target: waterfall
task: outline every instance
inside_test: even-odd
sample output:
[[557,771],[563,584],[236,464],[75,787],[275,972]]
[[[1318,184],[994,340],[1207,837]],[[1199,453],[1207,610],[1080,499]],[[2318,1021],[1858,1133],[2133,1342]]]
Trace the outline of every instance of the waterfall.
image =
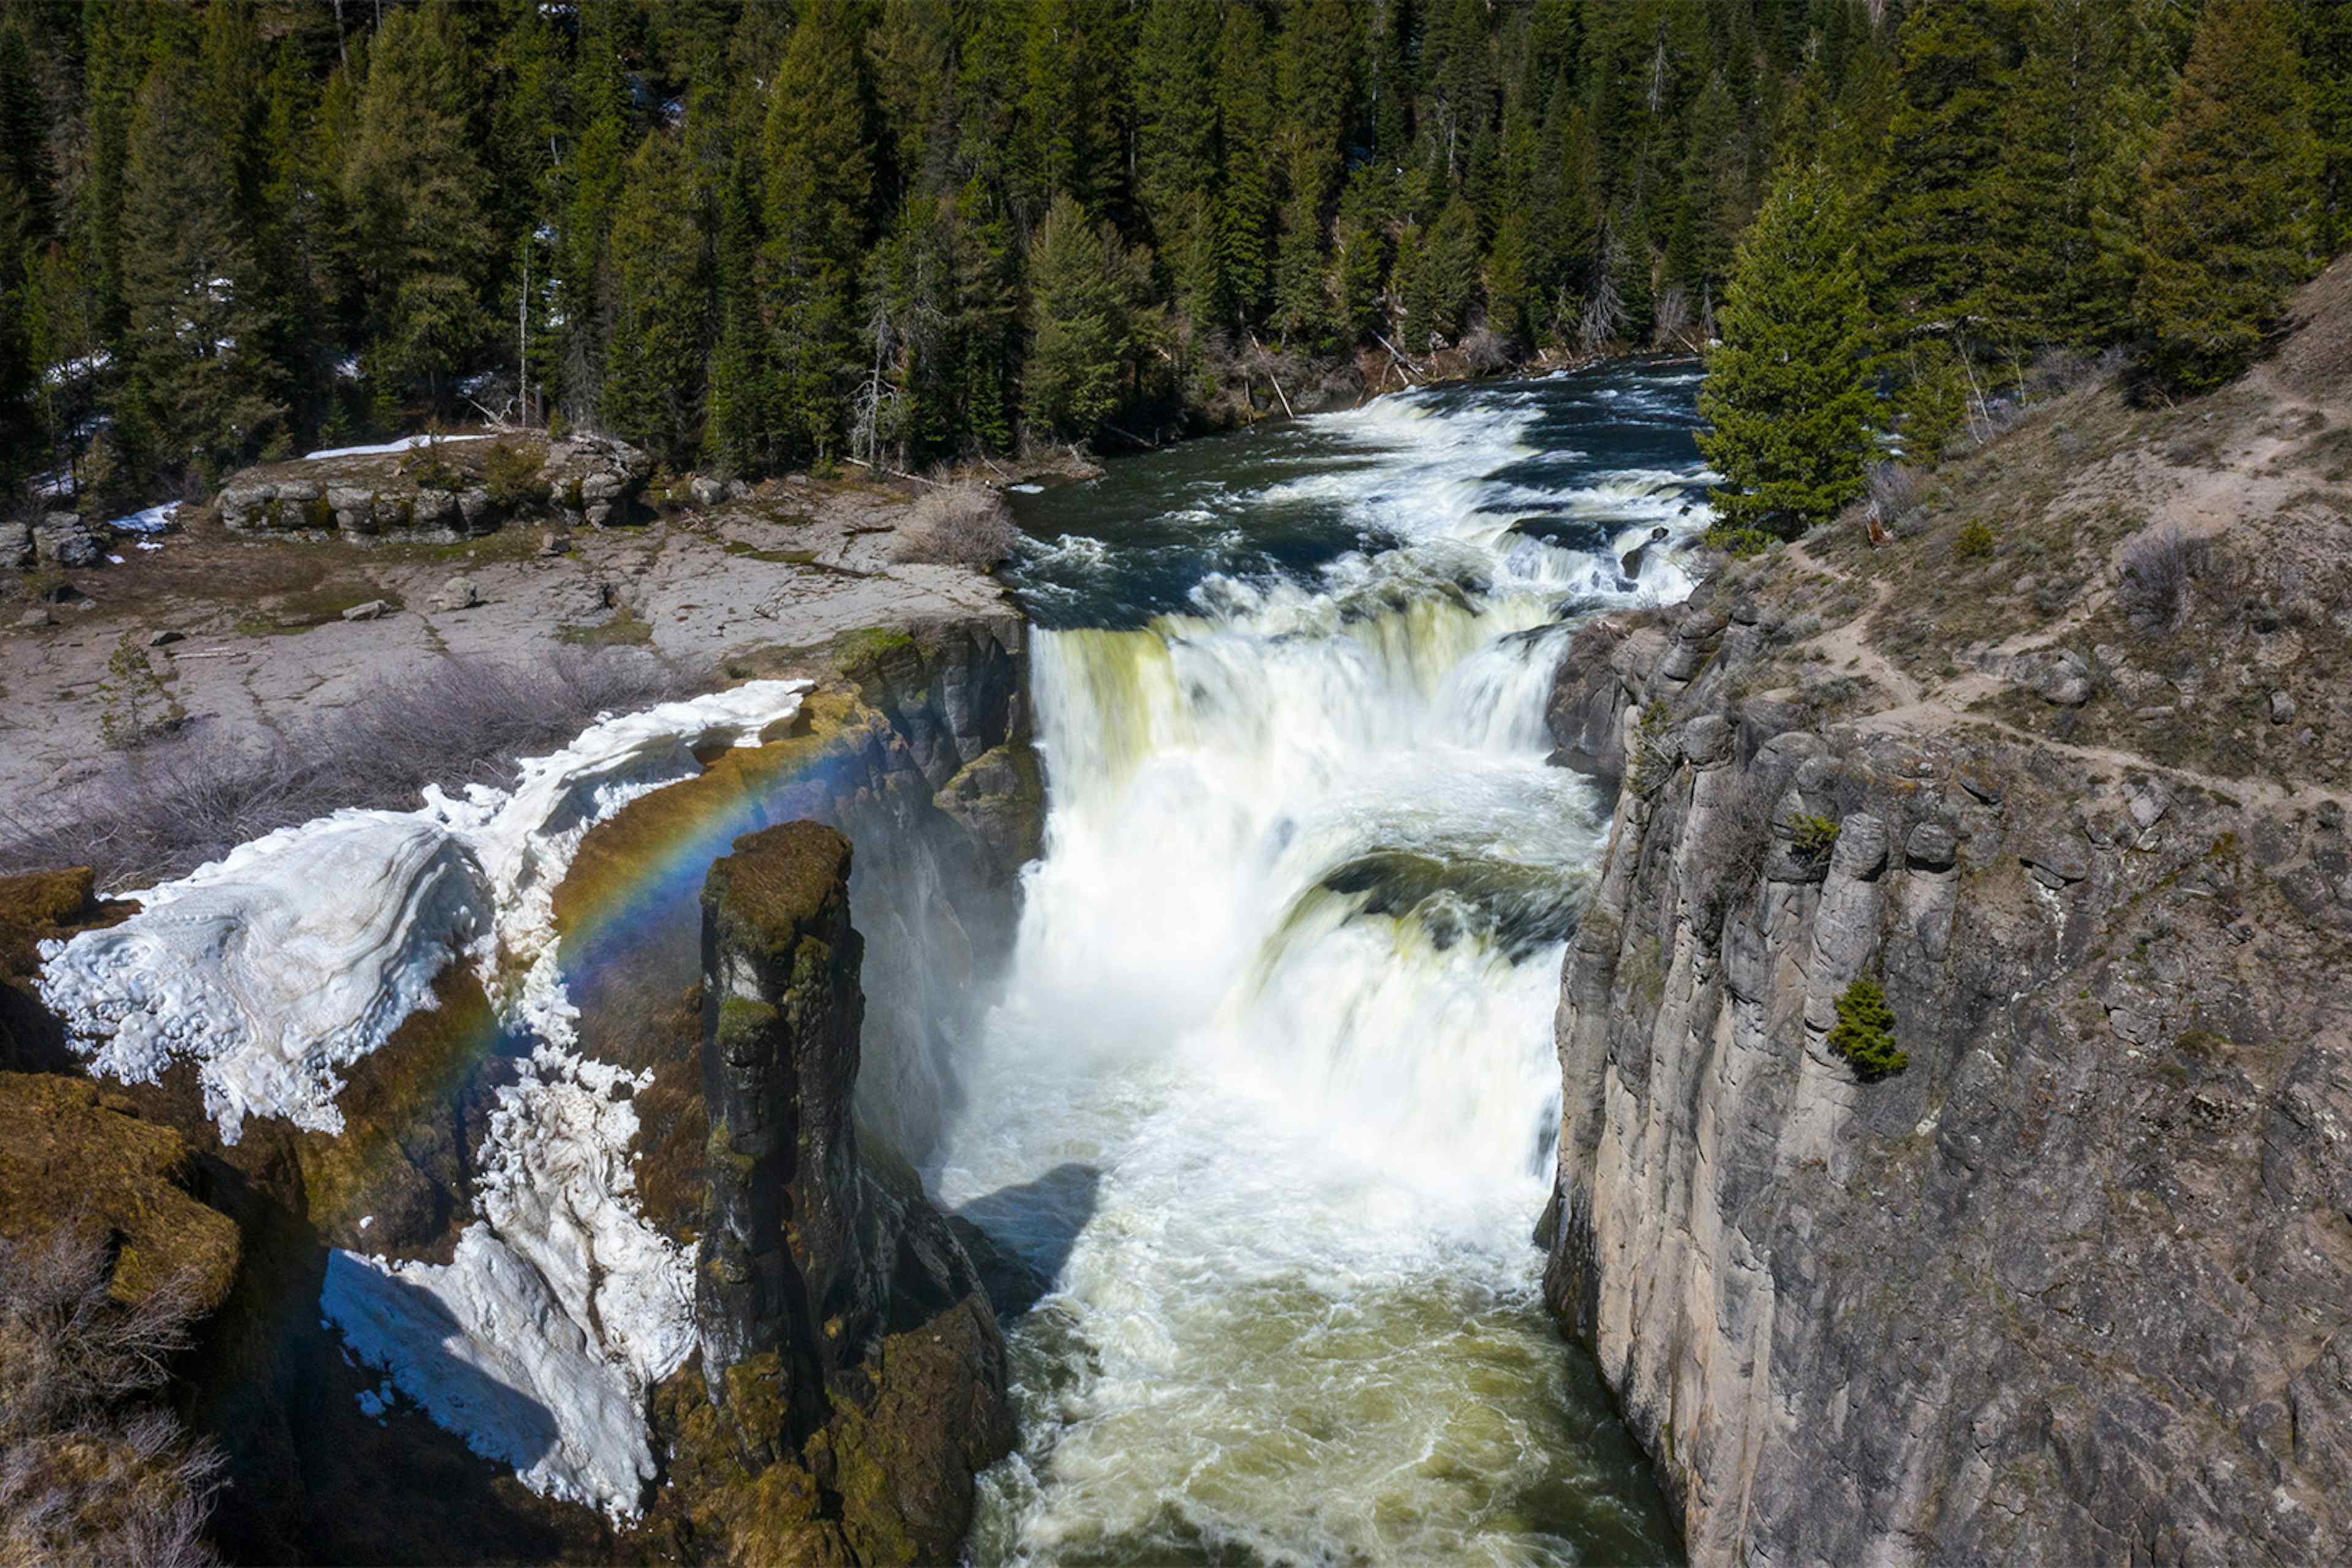
[[[1197,582],[1139,627],[1073,624],[1036,634],[1032,684],[1050,795],[1045,855],[1030,870],[1006,995],[969,1061],[967,1108],[947,1134],[941,1191],[1054,1278],[1058,1289],[1013,1329],[1025,1447],[992,1476],[981,1561],[1228,1559],[1235,1548],[1273,1559],[1573,1561],[1580,1550],[1664,1552],[1621,1437],[1536,1309],[1529,1227],[1547,1191],[1560,1087],[1550,1030],[1560,959],[1607,829],[1583,781],[1548,765],[1543,708],[1562,641],[1591,607],[1686,588],[1669,559],[1625,583],[1616,555],[1662,522],[1686,537],[1697,463],[1627,472],[1543,472],[1531,427],[1580,389],[1517,386],[1451,400],[1392,401],[1304,426],[1324,447],[1298,472],[1255,487],[1221,477]],[[1277,518],[1306,505],[1339,516],[1364,540],[1304,573],[1223,571],[1255,510]],[[1118,544],[1064,536],[1038,552],[1066,598],[1071,571],[1117,572]],[[1565,549],[1511,528],[1514,509],[1590,525],[1597,549]],[[1559,1431],[1580,1410],[1595,1430]]]

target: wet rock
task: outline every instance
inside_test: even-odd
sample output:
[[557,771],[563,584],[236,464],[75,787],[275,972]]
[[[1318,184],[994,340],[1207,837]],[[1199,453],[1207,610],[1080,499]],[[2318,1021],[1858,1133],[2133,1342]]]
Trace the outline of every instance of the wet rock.
[[[971,1521],[978,1473],[1011,1447],[1003,1344],[981,1275],[947,1220],[929,1205],[912,1172],[864,1152],[854,1107],[865,1006],[859,981],[865,944],[849,919],[850,844],[832,828],[802,820],[742,837],[710,870],[703,892],[702,1073],[710,1134],[696,1310],[703,1341],[699,1378],[675,1377],[657,1402],[657,1419],[671,1428],[671,1506],[692,1521],[699,1554],[732,1561],[950,1561]],[[818,1509],[820,1476],[838,1511]]]
[[1647,540],[1624,554],[1621,563],[1623,575],[1630,579],[1638,579],[1642,568],[1650,552],[1669,537],[1669,531],[1662,525],[1653,528]]

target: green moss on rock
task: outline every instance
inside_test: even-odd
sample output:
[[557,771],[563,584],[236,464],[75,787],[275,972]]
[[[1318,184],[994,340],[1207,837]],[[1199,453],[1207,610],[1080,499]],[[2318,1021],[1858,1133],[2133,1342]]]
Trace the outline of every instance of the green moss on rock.
[[193,1172],[186,1145],[175,1131],[131,1115],[124,1102],[89,1080],[41,1073],[0,1073],[0,1232],[19,1242],[37,1244],[68,1228],[120,1239],[110,1292],[121,1301],[136,1302],[168,1282],[184,1279],[200,1311],[208,1313],[225,1300],[236,1275],[241,1246],[236,1225],[192,1194]]

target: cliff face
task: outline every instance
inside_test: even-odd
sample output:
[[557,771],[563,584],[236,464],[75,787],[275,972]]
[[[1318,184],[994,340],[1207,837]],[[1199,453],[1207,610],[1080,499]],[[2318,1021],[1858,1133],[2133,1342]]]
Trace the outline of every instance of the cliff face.
[[[1590,1345],[1670,1491],[1696,1563],[2335,1561],[2352,1533],[2352,858],[2336,756],[2343,695],[2261,655],[2280,626],[2248,601],[2298,594],[2303,640],[2352,631],[2352,581],[2278,552],[2310,537],[2283,497],[2295,479],[2250,481],[2169,620],[2126,623],[2116,570],[2176,505],[2179,464],[2098,393],[2045,417],[2107,434],[2114,453],[2070,451],[2068,471],[2123,468],[2148,510],[2095,524],[2051,501],[2079,556],[2005,523],[2053,595],[2011,561],[1975,568],[1946,543],[1977,505],[1970,479],[2037,457],[1997,447],[1885,552],[1813,542],[1726,576],[1686,605],[1591,629],[1565,664],[1552,710],[1559,760],[1621,784],[1605,865],[1566,963],[1557,1029],[1565,1094],[1546,1290],[1562,1325]],[[1867,1082],[1829,1037],[1855,981],[1882,983],[1906,1068]],[[2001,614],[2026,628],[1960,648],[1919,633],[2002,632]],[[2277,474],[2279,445],[2252,441],[2252,459]]]
[[703,1333],[698,1385],[685,1373],[665,1391],[674,1484],[660,1510],[688,1551],[734,1561],[936,1562],[951,1556],[970,1523],[976,1472],[1011,1448],[1003,1344],[974,1269],[937,1211],[862,1158],[851,1105],[859,1066],[861,940],[849,921],[849,843],[831,828],[802,821],[746,836],[711,869],[703,898],[702,1068],[711,1131],[697,1309]]

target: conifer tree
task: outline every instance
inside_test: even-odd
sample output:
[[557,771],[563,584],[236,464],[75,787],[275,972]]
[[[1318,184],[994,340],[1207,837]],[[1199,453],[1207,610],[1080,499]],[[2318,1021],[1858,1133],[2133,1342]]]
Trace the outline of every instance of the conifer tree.
[[1874,401],[1864,379],[1871,330],[1847,201],[1818,163],[1780,179],[1741,243],[1717,323],[1722,342],[1710,354],[1698,407],[1708,426],[1698,437],[1701,450],[1725,480],[1713,495],[1722,535],[1737,549],[1770,535],[1792,539],[1860,492]]
[[2317,154],[2320,205],[2318,244],[2321,255],[2333,255],[2352,242],[2352,5],[2322,3],[2303,6],[2301,48],[2309,95],[2311,123]]
[[1221,170],[1215,212],[1218,307],[1232,325],[1260,321],[1269,281],[1268,252],[1275,203],[1272,186],[1273,88],[1263,23],[1253,7],[1225,6],[1217,51],[1216,96]]
[[692,189],[682,150],[667,134],[649,132],[629,162],[625,187],[615,212],[611,239],[614,289],[610,354],[600,407],[606,427],[668,463],[686,465],[699,425],[706,310],[705,250],[701,233],[690,220]]
[[1969,332],[1989,310],[1988,279],[2002,248],[1994,213],[2003,154],[2003,103],[2021,51],[2024,0],[1948,0],[1909,11],[1902,23],[1893,110],[1872,246],[1874,293],[1880,311],[1899,331]]
[[1031,344],[1023,381],[1024,416],[1041,433],[1084,437],[1096,432],[1118,408],[1137,277],[1134,262],[1108,226],[1097,227],[1076,201],[1065,194],[1055,197],[1032,244],[1029,259]]
[[486,183],[470,124],[471,60],[464,46],[462,19],[447,0],[429,0],[424,6],[389,11],[369,50],[367,79],[357,105],[357,124],[341,183],[351,211],[353,255],[368,312],[370,376],[422,390],[436,409],[448,400],[455,376],[473,351],[495,328],[483,304],[488,278],[497,260],[497,243],[480,205]]
[[767,167],[765,274],[775,369],[786,436],[795,455],[822,457],[838,447],[845,384],[854,365],[854,289],[872,182],[855,34],[845,0],[807,0],[790,37],[771,96],[763,142]]
[[203,111],[194,61],[167,54],[156,61],[135,101],[126,160],[123,232],[136,433],[147,456],[174,472],[191,465],[205,482],[262,448],[287,411],[268,395],[257,344],[260,331],[251,251],[232,229],[233,194],[222,142]]
[[2203,16],[2168,121],[2150,156],[2144,218],[2144,262],[2135,308],[2158,374],[2179,390],[2197,391],[2217,386],[2244,368],[2276,322],[2287,290],[2306,273],[2312,237],[2313,149],[2303,106],[2300,68],[2287,18],[2275,0],[2214,0]]

